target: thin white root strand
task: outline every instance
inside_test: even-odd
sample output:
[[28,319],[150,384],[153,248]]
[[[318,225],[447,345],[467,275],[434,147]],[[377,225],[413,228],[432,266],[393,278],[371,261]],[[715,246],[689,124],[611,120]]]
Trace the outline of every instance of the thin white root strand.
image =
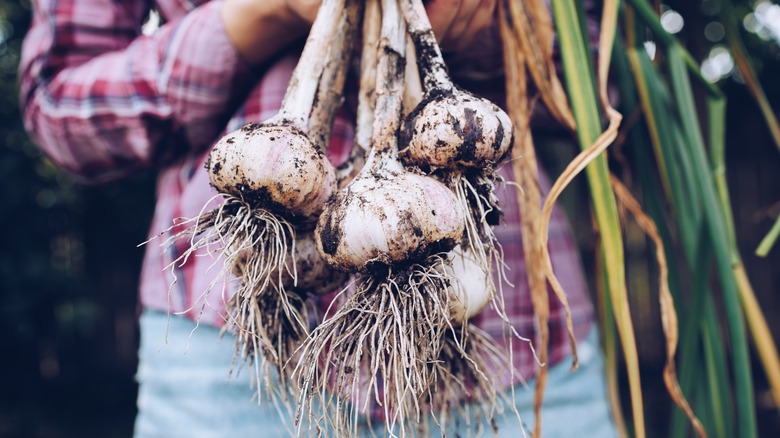
[[333,427],[338,436],[356,434],[360,414],[364,414],[371,398],[383,408],[388,433],[399,427],[402,436],[411,422],[418,422],[425,411],[420,401],[434,380],[432,363],[437,362],[445,333],[455,331],[449,320],[449,286],[452,280],[444,272],[445,257],[441,255],[430,256],[425,264],[417,264],[398,272],[390,270],[383,276],[366,275],[346,302],[332,317],[326,319],[300,348],[300,360],[292,375],[300,390],[297,421],[318,424],[322,421]]
[[[443,341],[443,347],[439,360],[430,365],[434,368],[431,372],[435,379],[426,395],[427,401],[430,405],[434,424],[446,434],[453,424],[464,424],[468,432],[467,436],[482,436],[485,422],[490,425],[492,433],[498,432],[494,420],[498,416],[505,415],[507,411],[516,412],[516,408],[513,398],[500,387],[500,376],[505,375],[512,365],[507,354],[498,347],[490,335],[473,325],[467,323],[457,329],[460,339],[454,337],[455,332],[448,332]],[[454,418],[449,417],[454,413]]]
[[[308,336],[308,310],[301,295],[294,291],[285,290],[284,284],[287,277],[297,280],[295,257],[295,229],[289,222],[266,210],[252,208],[240,198],[224,196],[225,202],[213,210],[201,212],[197,217],[179,221],[163,234],[172,233],[161,245],[168,247],[186,239],[190,246],[167,267],[171,272],[187,263],[191,257],[211,257],[214,261],[208,269],[218,268],[219,272],[203,294],[201,314],[206,304],[205,297],[221,282],[228,282],[232,274],[238,278],[235,294],[226,302],[225,329],[236,334],[236,354],[234,361],[249,360],[252,364],[258,397],[265,394],[277,408],[284,407],[288,414],[293,411],[290,390],[286,384],[288,373],[284,368],[302,340]],[[278,377],[281,383],[275,383],[274,377]]]

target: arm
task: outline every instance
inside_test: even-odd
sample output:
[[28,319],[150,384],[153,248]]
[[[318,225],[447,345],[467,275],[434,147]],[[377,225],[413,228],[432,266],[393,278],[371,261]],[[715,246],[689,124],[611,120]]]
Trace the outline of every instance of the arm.
[[[210,145],[221,130],[231,110],[254,80],[250,64],[263,62],[292,40],[306,33],[306,23],[285,8],[271,8],[285,2],[232,0],[210,2],[164,25],[152,36],[139,35],[142,21],[148,14],[148,2],[141,0],[119,2],[111,0],[34,0],[33,23],[24,44],[20,69],[22,106],[26,127],[55,163],[89,181],[101,181],[116,178],[156,162],[190,150],[200,150]],[[227,27],[243,36],[239,44],[233,41]],[[278,31],[283,25],[287,32]]]

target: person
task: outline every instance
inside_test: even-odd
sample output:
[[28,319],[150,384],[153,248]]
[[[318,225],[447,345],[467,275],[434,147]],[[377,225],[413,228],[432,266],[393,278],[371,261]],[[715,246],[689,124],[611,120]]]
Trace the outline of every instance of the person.
[[[26,128],[54,163],[86,182],[95,183],[118,179],[150,166],[158,169],[157,202],[150,237],[170,227],[176,217],[194,217],[215,194],[203,165],[210,148],[223,133],[272,117],[277,111],[301,46],[294,43],[304,37],[317,12],[319,0],[33,0],[34,17],[24,43],[21,67],[21,99]],[[168,436],[287,436],[290,421],[253,402],[248,371],[229,379],[235,344],[220,337],[225,297],[218,293],[204,294],[216,274],[209,259],[197,258],[174,268],[175,285],[167,268],[185,249],[180,243],[162,252],[157,245],[147,245],[140,282],[140,327],[138,416],[135,431],[137,437]],[[553,264],[569,296],[576,337],[579,343],[580,371],[568,373],[571,360],[562,306],[550,296],[550,376],[543,414],[545,436],[613,436],[600,360],[593,327],[593,313],[575,246],[562,213],[556,210],[549,232]],[[495,21],[497,0],[431,0],[425,4],[436,34],[444,49],[463,57]],[[520,334],[530,339],[539,338],[526,283],[517,208],[511,188],[498,188],[506,219],[496,232],[506,255],[512,287],[504,287],[508,315]],[[336,120],[327,156],[336,164],[346,159],[354,130],[348,111],[341,111]],[[521,376],[531,379],[539,369],[526,343],[516,344],[513,364]],[[517,384],[517,401],[526,429],[532,424],[533,387],[506,381],[506,390]],[[503,335],[501,321],[489,309],[472,321],[498,339]],[[520,426],[514,418],[498,419],[499,435],[518,436]],[[152,34],[142,32],[144,21],[154,8],[164,23]]]

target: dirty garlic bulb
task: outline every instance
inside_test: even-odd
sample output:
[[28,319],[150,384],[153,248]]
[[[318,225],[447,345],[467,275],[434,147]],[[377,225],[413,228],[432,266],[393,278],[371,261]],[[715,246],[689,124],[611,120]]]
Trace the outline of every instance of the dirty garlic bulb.
[[207,167],[212,185],[220,192],[240,198],[251,205],[255,205],[294,220],[313,221],[322,210],[325,203],[336,190],[336,180],[335,169],[325,156],[301,129],[296,127],[292,120],[279,117],[262,124],[249,124],[225,136],[216,144],[209,157]]
[[336,179],[335,170],[322,149],[310,135],[309,118],[315,105],[319,82],[328,62],[328,47],[331,43],[344,10],[345,0],[326,0],[321,8],[309,34],[298,64],[293,73],[278,114],[261,124],[249,124],[225,136],[215,145],[210,154],[206,166],[212,184],[219,192],[240,198],[254,207],[262,208],[287,218],[313,221],[321,211],[325,201],[336,191]]
[[505,158],[512,144],[513,128],[510,118],[503,110],[489,100],[478,97],[455,86],[448,74],[446,66],[427,17],[421,0],[402,0],[402,10],[407,22],[412,40],[415,45],[423,78],[424,98],[405,120],[401,132],[401,142],[406,145],[401,150],[401,156],[404,162],[428,169],[462,170],[466,168],[478,168],[493,167]]
[[409,264],[423,260],[432,253],[450,251],[462,237],[465,224],[463,212],[456,207],[457,199],[451,190],[433,178],[407,172],[399,162],[397,133],[401,108],[400,94],[403,88],[405,36],[402,31],[397,35],[400,42],[397,50],[385,39],[384,51],[391,50],[393,54],[381,53],[379,67],[386,76],[376,81],[377,96],[369,155],[359,174],[342,190],[337,193],[321,215],[315,232],[318,248],[328,264],[346,271],[363,271],[379,265]]
[[501,271],[499,277],[503,277],[503,254],[491,226],[497,225],[502,214],[494,188],[494,183],[501,179],[495,168],[506,158],[513,142],[514,130],[508,115],[494,104],[458,88],[451,80],[421,0],[400,0],[403,14],[409,28],[409,35],[415,47],[424,95],[419,103],[405,119],[399,136],[402,146],[399,155],[403,163],[440,180],[456,194],[458,205],[466,218],[464,248],[473,255],[487,274],[494,266]]
[[401,137],[407,146],[400,152],[405,162],[429,169],[440,169],[461,170],[465,168],[482,168],[495,165],[504,159],[510,148],[512,137],[511,123],[506,113],[491,102],[462,91],[453,91],[452,94],[437,94],[422,101],[404,122]]
[[348,271],[363,271],[379,264],[385,265],[406,264],[423,260],[430,254],[450,250],[463,235],[464,219],[459,210],[453,208],[456,202],[454,195],[446,186],[431,178],[406,172],[394,160],[392,151],[381,152],[382,147],[376,146],[361,172],[344,191],[339,192],[321,215],[316,231],[318,248],[327,262],[337,268]]
[[313,231],[296,234],[295,261],[295,275],[288,275],[283,279],[285,288],[292,290],[301,291],[309,294],[322,295],[338,290],[346,281],[348,277],[346,273],[333,269],[320,254],[316,245]]

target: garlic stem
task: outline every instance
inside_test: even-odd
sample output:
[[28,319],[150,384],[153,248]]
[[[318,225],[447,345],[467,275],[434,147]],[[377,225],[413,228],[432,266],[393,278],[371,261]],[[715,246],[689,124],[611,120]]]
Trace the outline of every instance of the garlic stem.
[[323,0],[306,42],[300,58],[304,62],[299,62],[294,70],[279,113],[268,123],[288,122],[304,133],[308,133],[308,121],[316,95],[318,85],[328,57],[328,48],[331,43],[338,24],[341,13],[344,8],[345,0]]
[[356,128],[355,142],[365,153],[369,150],[376,97],[375,91],[378,48],[381,26],[381,13],[379,0],[366,0],[363,27],[363,45],[361,57],[361,69],[358,100],[358,112]]
[[389,154],[392,159],[397,162],[397,139],[396,134],[399,128],[404,86],[405,56],[405,37],[406,26],[399,13],[397,0],[382,0],[383,14],[381,35],[379,46],[378,74],[376,80],[376,104],[372,129],[371,143],[372,147],[366,166],[379,154]]
[[421,0],[401,0],[401,9],[408,26],[410,35],[415,44],[418,56],[418,65],[423,75],[423,88],[426,94],[436,90],[450,91],[455,87],[450,78],[441,50],[437,42],[423,4]]
[[358,0],[348,0],[340,16],[336,31],[333,35],[332,43],[328,49],[328,55],[324,70],[319,81],[317,96],[309,123],[310,135],[323,152],[326,151],[336,113],[344,101],[343,91],[352,52],[352,46],[362,10],[362,2]]
[[423,92],[421,80],[417,66],[417,60],[414,43],[411,36],[407,35],[406,55],[405,85],[403,116],[405,117],[420,104],[423,99]]

